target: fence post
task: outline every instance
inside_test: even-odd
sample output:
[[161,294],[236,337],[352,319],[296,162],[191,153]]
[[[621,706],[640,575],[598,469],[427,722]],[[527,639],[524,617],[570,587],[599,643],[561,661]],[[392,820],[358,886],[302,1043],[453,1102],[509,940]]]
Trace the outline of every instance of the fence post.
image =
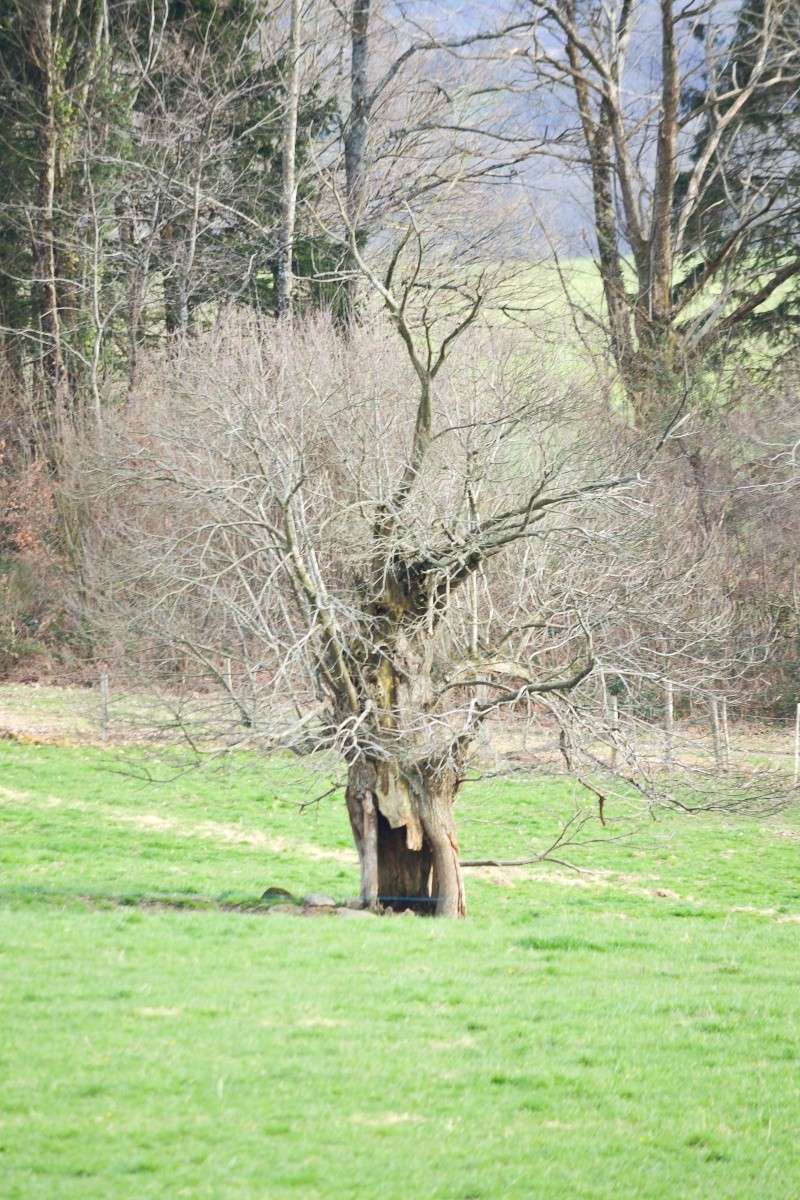
[[602,665],[599,669],[599,678],[601,690],[603,715],[607,718],[609,711],[609,698],[604,669],[603,671]]
[[611,769],[616,770],[618,762],[618,749],[617,742],[619,731],[619,702],[616,696],[610,697],[612,745],[611,750]]
[[718,772],[724,769],[723,762],[719,715],[719,704],[716,696],[712,696],[710,700],[710,716],[712,740],[716,765]]
[[722,739],[723,760],[724,770],[727,771],[730,765],[730,741],[727,710],[727,699],[723,697],[720,703],[720,712]]
[[528,750],[528,739],[533,713],[533,708],[530,696],[526,700],[526,715],[523,724],[523,733],[522,737],[521,750],[523,754],[527,754]]
[[664,764],[667,771],[671,772],[673,764],[674,707],[673,684],[671,680],[667,680],[665,684],[664,716],[665,724]]
[[104,742],[108,739],[109,727],[109,702],[110,698],[109,679],[107,672],[102,672],[100,678],[100,709],[101,735]]

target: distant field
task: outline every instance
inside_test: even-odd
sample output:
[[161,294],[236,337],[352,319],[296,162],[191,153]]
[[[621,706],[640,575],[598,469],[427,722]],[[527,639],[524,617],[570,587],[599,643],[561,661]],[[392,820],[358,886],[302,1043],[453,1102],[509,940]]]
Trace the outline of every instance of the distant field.
[[[29,745],[0,740],[0,1064],[0,1194],[4,1200],[268,1200],[577,1198],[792,1200],[800,1194],[800,987],[800,812],[761,822],[670,817],[647,823],[632,840],[575,852],[582,875],[556,867],[470,871],[468,922],[450,923],[413,918],[313,919],[264,914],[257,901],[268,885],[349,897],[357,888],[356,866],[340,797],[298,812],[317,784],[299,771],[242,757],[221,773],[187,776],[160,787],[119,774],[116,753],[92,745]],[[568,781],[486,781],[465,787],[459,806],[465,856],[514,855],[541,848],[576,800]]]
[[[539,339],[540,349],[547,349],[551,357],[549,366],[577,370],[593,356],[614,374],[606,335],[592,321],[602,318],[605,310],[602,283],[597,265],[590,257],[563,259],[558,269],[551,259],[531,266],[509,264],[510,282],[499,289],[499,300],[496,296],[492,302],[498,310],[494,318],[504,324],[508,320],[527,320]],[[725,356],[725,369],[718,365],[709,373],[706,384],[713,392],[726,377],[728,370],[745,365],[761,369],[780,358],[780,350],[765,339],[754,337]],[[686,310],[685,316],[700,316],[719,293],[719,288],[711,286]],[[791,284],[785,284],[757,310],[767,312],[779,305],[791,291]],[[625,271],[626,285],[635,292],[635,277],[631,269]],[[500,312],[502,304],[509,306],[506,315]]]

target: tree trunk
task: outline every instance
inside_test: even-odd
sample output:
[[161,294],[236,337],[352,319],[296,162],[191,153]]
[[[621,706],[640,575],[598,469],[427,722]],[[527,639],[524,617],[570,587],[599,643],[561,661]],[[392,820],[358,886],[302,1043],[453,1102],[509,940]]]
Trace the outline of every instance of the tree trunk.
[[61,308],[58,283],[57,260],[57,205],[58,124],[57,51],[53,38],[54,14],[52,0],[42,0],[36,10],[34,67],[34,85],[38,111],[36,182],[37,200],[34,218],[32,255],[34,267],[31,306],[40,341],[36,370],[41,418],[46,442],[52,441],[63,417],[68,387],[61,335]]
[[300,83],[300,29],[301,13],[300,0],[291,0],[289,44],[290,65],[286,91],[286,104],[282,148],[282,176],[281,219],[276,276],[277,280],[277,317],[288,317],[292,308],[293,278],[292,260],[295,235],[296,213],[296,152]]
[[348,811],[360,861],[362,879],[361,900],[368,908],[377,904],[395,911],[411,910],[429,915],[463,917],[466,911],[457,840],[452,812],[458,781],[452,768],[417,767],[405,772],[397,763],[362,759],[350,767],[346,796]]
[[[368,78],[369,41],[371,0],[353,0],[351,18],[351,109],[344,135],[344,146],[346,185],[346,210],[350,229],[347,234],[353,237],[358,247],[363,247],[366,241],[365,218],[364,214],[367,176],[367,146],[370,105]],[[360,282],[357,264],[352,254],[347,254],[348,277],[345,282],[346,315],[352,320],[357,314]]]
[[[171,336],[184,335],[190,331],[191,319],[188,280],[184,271],[180,247],[175,245],[175,253],[171,263],[165,267],[163,281],[164,323],[167,334]],[[176,235],[173,230],[169,229],[164,238],[172,242]],[[176,236],[180,239],[180,231]]]

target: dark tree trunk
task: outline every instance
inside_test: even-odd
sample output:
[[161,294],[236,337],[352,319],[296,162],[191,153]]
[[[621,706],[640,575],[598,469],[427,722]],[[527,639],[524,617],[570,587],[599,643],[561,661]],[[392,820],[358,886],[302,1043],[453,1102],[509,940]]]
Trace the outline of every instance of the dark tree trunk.
[[168,335],[183,335],[189,331],[190,323],[190,315],[187,282],[181,271],[181,266],[176,260],[172,268],[165,273],[163,284],[164,304],[164,318],[165,328]]
[[35,371],[40,413],[45,439],[49,449],[63,416],[68,387],[61,335],[61,307],[57,266],[57,220],[64,215],[57,211],[59,143],[57,77],[57,51],[53,36],[54,14],[52,0],[43,0],[36,8],[35,96],[38,109],[36,207],[32,224],[33,238],[32,252],[34,271],[31,299],[31,308],[40,339],[40,349]]
[[[360,860],[362,880],[361,899],[366,906],[377,904],[395,911],[409,910],[441,916],[463,917],[466,912],[457,841],[452,812],[458,781],[451,768],[418,769],[406,773],[398,764],[362,759],[350,767],[346,796],[348,811]],[[370,819],[374,810],[377,821]]]
[[[367,177],[367,147],[370,106],[368,74],[370,19],[371,0],[353,0],[351,16],[351,109],[344,135],[347,216],[356,245],[360,248],[366,244],[365,216],[364,212]],[[346,260],[349,273],[345,285],[346,315],[352,320],[357,314],[360,283],[358,266],[352,253],[348,251]]]
[[286,107],[282,145],[281,226],[280,224],[276,278],[277,317],[285,317],[291,314],[293,295],[293,251],[295,235],[297,193],[296,180],[297,130],[300,87],[301,41],[300,37],[301,11],[300,0],[291,0],[290,9],[289,52],[289,74],[286,86]]

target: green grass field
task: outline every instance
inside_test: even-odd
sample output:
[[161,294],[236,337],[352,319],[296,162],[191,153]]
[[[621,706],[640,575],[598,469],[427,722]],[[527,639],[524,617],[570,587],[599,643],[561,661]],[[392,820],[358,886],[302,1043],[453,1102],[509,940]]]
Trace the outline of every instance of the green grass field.
[[[257,900],[267,885],[352,897],[358,885],[343,804],[337,799],[297,812],[315,784],[294,770],[242,758],[224,771],[153,786],[118,773],[111,750],[0,742],[0,1030],[0,1195],[5,1200],[267,1200],[581,1198],[793,1200],[800,1195],[800,822],[797,811],[760,823],[670,817],[648,822],[632,840],[578,851],[585,876],[554,867],[470,873],[470,915],[463,924],[413,918],[311,919],[260,913]],[[541,848],[575,801],[566,781],[492,781],[468,785],[459,803],[464,855],[506,854]]]

